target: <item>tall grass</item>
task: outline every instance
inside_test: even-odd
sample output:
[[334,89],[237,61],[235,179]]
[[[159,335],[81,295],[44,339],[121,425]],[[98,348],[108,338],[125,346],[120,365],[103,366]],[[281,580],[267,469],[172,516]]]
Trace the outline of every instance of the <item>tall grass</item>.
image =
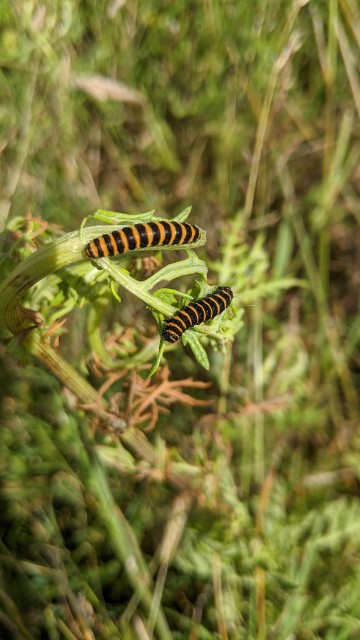
[[[321,2],[133,2],[3,2],[0,47],[0,165],[1,283],[28,256],[48,242],[79,228],[84,217],[99,208],[136,214],[155,209],[158,216],[170,217],[192,204],[191,221],[207,231],[207,243],[196,252],[209,268],[208,282],[234,287],[234,310],[214,332],[233,326],[233,343],[205,337],[197,352],[208,371],[181,345],[165,353],[155,377],[147,379],[158,345],[158,327],[146,304],[120,286],[109,285],[115,274],[80,262],[52,274],[31,289],[23,301],[44,345],[60,353],[86,383],[99,391],[117,422],[80,400],[24,350],[25,334],[11,340],[5,329],[0,350],[1,527],[0,636],[15,638],[135,638],[352,640],[359,637],[359,467],[359,223],[360,9],[352,0]],[[126,263],[130,276],[142,281],[161,268],[160,256]],[[179,292],[189,291],[193,283],[188,276],[175,282]]]

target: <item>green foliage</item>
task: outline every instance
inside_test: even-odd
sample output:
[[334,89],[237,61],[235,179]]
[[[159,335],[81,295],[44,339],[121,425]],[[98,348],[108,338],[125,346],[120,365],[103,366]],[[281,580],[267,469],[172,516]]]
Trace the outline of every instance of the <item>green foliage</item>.
[[[0,164],[1,292],[11,272],[23,277],[25,312],[4,314],[26,330],[1,330],[0,361],[1,543],[0,636],[12,638],[66,638],[239,639],[356,640],[359,636],[359,402],[358,215],[360,7],[354,2],[178,2],[33,2],[0,2]],[[207,244],[181,254],[134,255],[95,263],[85,259],[82,250],[92,227],[78,231],[86,214],[98,210],[103,231],[116,223],[106,210],[126,211],[120,221],[170,217],[192,203],[191,221],[207,231]],[[205,295],[220,283],[234,288],[234,301],[225,314],[184,334],[182,344],[158,350],[162,319],[194,297]],[[50,353],[62,374],[61,382],[36,359]]]

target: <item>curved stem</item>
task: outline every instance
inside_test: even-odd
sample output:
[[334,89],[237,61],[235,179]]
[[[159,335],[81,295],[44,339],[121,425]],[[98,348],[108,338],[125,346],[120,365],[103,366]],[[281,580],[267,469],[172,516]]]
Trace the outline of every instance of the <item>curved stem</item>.
[[[0,287],[0,326],[6,327],[14,335],[19,337],[28,351],[37,358],[68,388],[86,405],[92,405],[100,414],[106,410],[106,404],[96,391],[76,370],[42,339],[38,328],[33,326],[31,313],[22,307],[20,302],[29,289],[44,278],[64,267],[68,266],[85,259],[84,246],[95,237],[111,232],[119,225],[102,225],[87,228],[67,234],[36,251],[23,261],[5,280]],[[147,289],[155,284],[162,278],[170,278],[193,272],[204,273],[206,266],[193,255],[189,254],[186,260],[164,268],[157,277],[153,276],[149,282],[140,283],[120,269],[118,265],[105,258],[98,261],[99,266],[107,270],[115,280],[152,307],[165,314],[174,312],[172,307],[149,293]],[[144,441],[140,443],[134,434],[130,433],[124,438],[137,450],[144,448]],[[192,247],[205,243],[205,231],[202,236]],[[173,249],[186,249],[186,245],[170,247]],[[169,246],[157,247],[157,250],[167,250]],[[147,450],[147,459],[152,456]],[[136,253],[146,250],[137,249]]]

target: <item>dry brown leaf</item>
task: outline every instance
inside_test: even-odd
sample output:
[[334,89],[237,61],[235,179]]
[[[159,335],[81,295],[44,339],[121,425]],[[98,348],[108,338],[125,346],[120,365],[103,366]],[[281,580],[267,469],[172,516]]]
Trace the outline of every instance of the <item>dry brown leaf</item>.
[[101,102],[112,100],[125,103],[129,103],[141,105],[143,102],[143,98],[140,93],[121,82],[100,75],[84,76],[75,75],[77,76],[73,76],[73,84],[79,89]]

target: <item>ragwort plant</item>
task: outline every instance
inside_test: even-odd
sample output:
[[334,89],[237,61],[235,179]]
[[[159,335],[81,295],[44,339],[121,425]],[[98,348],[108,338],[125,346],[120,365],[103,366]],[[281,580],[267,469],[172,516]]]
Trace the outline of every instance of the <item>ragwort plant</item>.
[[[206,407],[212,401],[203,396],[208,383],[193,379],[171,380],[168,367],[160,365],[165,345],[158,346],[163,317],[173,314],[177,309],[169,303],[184,303],[192,296],[170,288],[150,292],[162,282],[185,276],[197,276],[191,292],[197,298],[213,290],[206,283],[207,265],[185,246],[186,257],[159,269],[144,280],[136,279],[131,272],[140,268],[131,254],[112,260],[104,258],[95,262],[84,257],[83,247],[90,239],[114,228],[114,223],[125,225],[155,218],[152,212],[138,217],[98,212],[98,216],[113,225],[89,227],[64,235],[58,229],[31,217],[26,220],[14,219],[10,225],[4,247],[9,246],[9,259],[22,261],[4,280],[0,292],[1,324],[13,334],[8,347],[14,356],[29,364],[34,356],[46,366],[71,393],[68,400],[73,404],[78,399],[77,411],[90,417],[91,432],[71,414],[66,419],[66,432],[71,435],[73,453],[69,455],[78,461],[75,476],[60,451],[63,445],[49,433],[46,420],[39,417],[31,423],[38,452],[43,450],[40,463],[30,462],[30,469],[18,468],[17,475],[43,476],[45,467],[55,480],[52,487],[43,486],[43,500],[53,505],[52,515],[45,508],[40,517],[43,538],[61,553],[68,527],[75,532],[88,509],[81,496],[83,490],[95,500],[96,512],[112,541],[114,557],[124,568],[127,582],[134,594],[127,607],[118,609],[119,620],[115,627],[110,623],[107,634],[128,626],[139,607],[147,612],[147,627],[156,629],[159,638],[170,638],[169,631],[161,604],[166,575],[189,515],[193,500],[212,500],[212,470],[203,470],[201,456],[189,461],[160,438],[155,446],[145,433],[157,426],[162,412],[176,402],[188,407]],[[234,286],[235,296],[232,312],[215,319],[211,325],[200,326],[186,332],[182,339],[184,344],[188,344],[199,363],[208,369],[210,363],[198,336],[205,336],[207,342],[220,345],[241,329],[243,312],[239,307],[295,284],[291,279],[283,279],[270,285],[266,284],[267,260],[260,238],[251,248],[234,239],[235,232],[224,239],[220,261],[211,264],[219,279],[228,281]],[[157,557],[148,569],[136,538],[109,485],[107,474],[112,468],[130,481],[136,475],[168,482],[184,492],[174,504]],[[124,288],[151,308],[159,327],[146,342],[137,327],[104,329],[101,322],[104,311],[113,301],[121,308]],[[73,595],[72,621],[83,629],[92,624],[82,618],[82,605],[96,610],[96,626],[105,624],[106,614],[94,593],[88,591],[94,577],[79,577],[77,565],[65,564],[60,570],[72,584],[82,584],[86,594],[83,604]],[[66,346],[66,325],[78,308],[88,310],[84,326],[88,340],[87,352],[82,354],[74,328],[69,329],[74,345]],[[33,589],[42,572],[35,550],[32,577],[23,588],[30,601],[34,601]],[[49,579],[44,586],[40,600],[34,606],[41,611],[41,597],[50,602],[55,599],[59,589],[58,581]],[[69,509],[78,511],[78,516],[71,521],[55,515],[58,498],[64,496]],[[46,625],[52,628],[54,615],[60,617],[60,625],[66,625],[61,607],[49,604]],[[6,485],[5,494],[11,502],[26,499],[23,490]],[[30,533],[38,526],[38,516],[30,510],[23,519]],[[224,474],[226,455],[224,451],[218,460],[218,470],[226,479],[220,494],[225,490],[231,476]],[[44,396],[44,406],[46,418],[56,424],[56,408],[48,406]],[[39,494],[36,486],[25,493],[28,507]],[[26,625],[21,613],[16,613],[17,626],[26,637]],[[180,627],[188,627],[187,617],[182,615],[176,621]],[[247,519],[246,513],[238,504],[240,522]],[[88,379],[102,380],[97,391]],[[224,503],[237,504],[230,492]],[[182,221],[190,211],[186,210],[176,218]],[[67,359],[59,352],[64,342]],[[198,574],[201,582],[207,575],[207,570]],[[185,546],[190,551],[192,532]],[[200,562],[199,549],[192,551]],[[20,444],[24,461],[28,455]],[[2,267],[9,265],[3,254]],[[78,364],[69,362],[74,354]],[[176,562],[182,566],[181,553]],[[217,622],[209,618],[210,627]],[[205,443],[199,443],[199,454]],[[149,362],[156,358],[151,370]],[[204,233],[198,243],[204,243]],[[210,480],[208,491],[203,489]],[[16,464],[17,456],[9,464]],[[148,373],[154,374],[153,383]],[[208,637],[204,626],[203,637]],[[222,388],[223,395],[230,390]],[[156,574],[154,586],[151,577]]]
[[[94,216],[107,222],[110,226],[85,227],[86,220],[79,231],[64,235],[33,252],[6,278],[0,289],[0,324],[14,335],[10,349],[23,349],[40,360],[84,403],[93,403],[100,409],[98,394],[78,371],[58,353],[57,347],[69,313],[79,307],[90,305],[86,326],[90,346],[99,366],[113,370],[145,366],[155,351],[155,339],[135,353],[118,352],[118,359],[110,356],[101,337],[102,314],[109,303],[109,293],[121,305],[121,287],[150,307],[156,320],[160,335],[163,319],[172,316],[179,309],[171,304],[178,300],[183,302],[203,297],[215,289],[206,285],[207,265],[195,255],[193,249],[204,244],[206,236],[201,230],[199,239],[189,247],[185,244],[157,246],[152,249],[158,251],[184,249],[187,258],[166,265],[142,281],[131,275],[133,255],[137,258],[149,248],[140,248],[122,255],[119,260],[102,257],[94,261],[84,256],[84,246],[92,239],[122,226],[158,220],[152,212],[137,216],[99,211]],[[250,252],[236,240],[238,229],[234,229],[229,242],[224,239],[220,267],[213,263],[219,278],[235,287],[235,299],[232,303],[233,313],[214,318],[213,322],[188,329],[182,336],[183,345],[188,345],[199,364],[209,370],[209,360],[198,336],[222,343],[233,338],[242,325],[243,310],[238,307],[275,294],[281,289],[295,285],[297,281],[291,278],[284,278],[265,283],[267,262],[261,247],[261,236]],[[190,293],[185,294],[170,288],[161,288],[151,293],[161,282],[198,274]],[[157,371],[167,345],[162,339],[150,376]],[[34,229],[31,241],[35,242],[47,226],[37,228],[37,221],[33,220]],[[186,209],[174,219],[180,223],[188,216],[190,209]],[[24,308],[21,303],[27,292],[30,307]],[[15,234],[19,221],[15,220],[10,230]]]

